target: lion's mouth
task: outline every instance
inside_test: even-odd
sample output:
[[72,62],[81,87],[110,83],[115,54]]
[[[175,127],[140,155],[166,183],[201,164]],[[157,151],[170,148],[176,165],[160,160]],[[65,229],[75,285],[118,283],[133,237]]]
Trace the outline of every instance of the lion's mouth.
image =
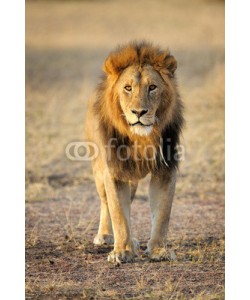
[[143,126],[148,127],[146,126],[151,126],[154,124],[143,124],[142,122],[138,121],[137,122],[132,124],[130,123],[129,122],[129,126],[137,126],[135,125]]

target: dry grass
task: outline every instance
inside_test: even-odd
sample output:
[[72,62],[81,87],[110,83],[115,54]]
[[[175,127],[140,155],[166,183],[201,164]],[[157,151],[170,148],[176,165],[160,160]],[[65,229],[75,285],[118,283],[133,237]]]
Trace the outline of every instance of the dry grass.
[[[26,1],[26,217],[26,299],[224,299],[224,14],[223,1],[192,0],[188,1],[148,1],[116,1]],[[98,79],[103,61],[108,52],[116,45],[137,38],[146,38],[164,47],[170,47],[178,62],[177,74],[181,94],[186,107],[186,127],[183,133],[183,143],[185,147],[185,160],[181,165],[168,238],[168,246],[177,256],[176,261],[155,263],[150,263],[143,254],[150,231],[149,207],[146,202],[148,177],[141,183],[132,210],[132,224],[135,235],[141,242],[141,257],[133,264],[126,264],[117,269],[105,261],[110,247],[94,247],[91,241],[97,229],[99,213],[99,201],[96,193],[89,163],[68,161],[64,153],[65,146],[72,140],[81,140],[87,99]]]

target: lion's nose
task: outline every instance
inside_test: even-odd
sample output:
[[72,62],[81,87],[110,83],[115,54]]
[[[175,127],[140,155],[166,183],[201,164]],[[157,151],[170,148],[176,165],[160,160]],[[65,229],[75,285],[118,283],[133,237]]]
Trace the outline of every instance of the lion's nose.
[[131,110],[132,113],[137,114],[135,115],[139,118],[148,112],[148,110]]

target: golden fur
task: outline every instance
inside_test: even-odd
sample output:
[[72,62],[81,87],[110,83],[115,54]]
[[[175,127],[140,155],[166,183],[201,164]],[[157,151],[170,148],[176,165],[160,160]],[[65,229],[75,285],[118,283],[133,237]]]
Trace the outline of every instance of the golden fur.
[[152,219],[152,227],[151,238],[148,244],[148,253],[150,258],[156,260],[166,259],[166,251],[164,245],[164,240],[168,225],[174,191],[176,171],[178,164],[176,157],[179,138],[183,122],[182,105],[177,89],[174,73],[177,67],[177,62],[168,50],[164,51],[148,43],[138,43],[134,42],[119,48],[112,52],[106,60],[103,67],[105,74],[89,103],[86,127],[87,138],[96,144],[100,150],[100,154],[92,163],[98,193],[101,199],[101,214],[98,234],[93,241],[97,244],[111,243],[114,236],[114,249],[109,256],[109,261],[117,263],[131,261],[136,254],[137,244],[131,235],[130,222],[130,200],[135,193],[138,180],[151,173],[152,177],[150,187]]

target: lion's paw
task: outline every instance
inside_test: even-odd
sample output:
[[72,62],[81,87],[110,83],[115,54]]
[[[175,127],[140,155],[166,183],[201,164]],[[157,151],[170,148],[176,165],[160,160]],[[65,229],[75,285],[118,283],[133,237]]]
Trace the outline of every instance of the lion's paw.
[[122,263],[133,262],[135,259],[135,254],[131,251],[126,250],[120,251],[116,251],[114,250],[110,252],[108,256],[108,261],[117,265],[120,265]]
[[160,248],[154,248],[150,251],[147,250],[146,253],[151,261],[167,261],[165,260],[169,261],[170,259],[169,253],[167,252],[166,248],[162,247]]
[[114,239],[112,235],[108,235],[104,234],[105,235],[99,234],[97,234],[94,239],[93,243],[96,245],[102,245],[107,244],[109,245],[114,243]]

